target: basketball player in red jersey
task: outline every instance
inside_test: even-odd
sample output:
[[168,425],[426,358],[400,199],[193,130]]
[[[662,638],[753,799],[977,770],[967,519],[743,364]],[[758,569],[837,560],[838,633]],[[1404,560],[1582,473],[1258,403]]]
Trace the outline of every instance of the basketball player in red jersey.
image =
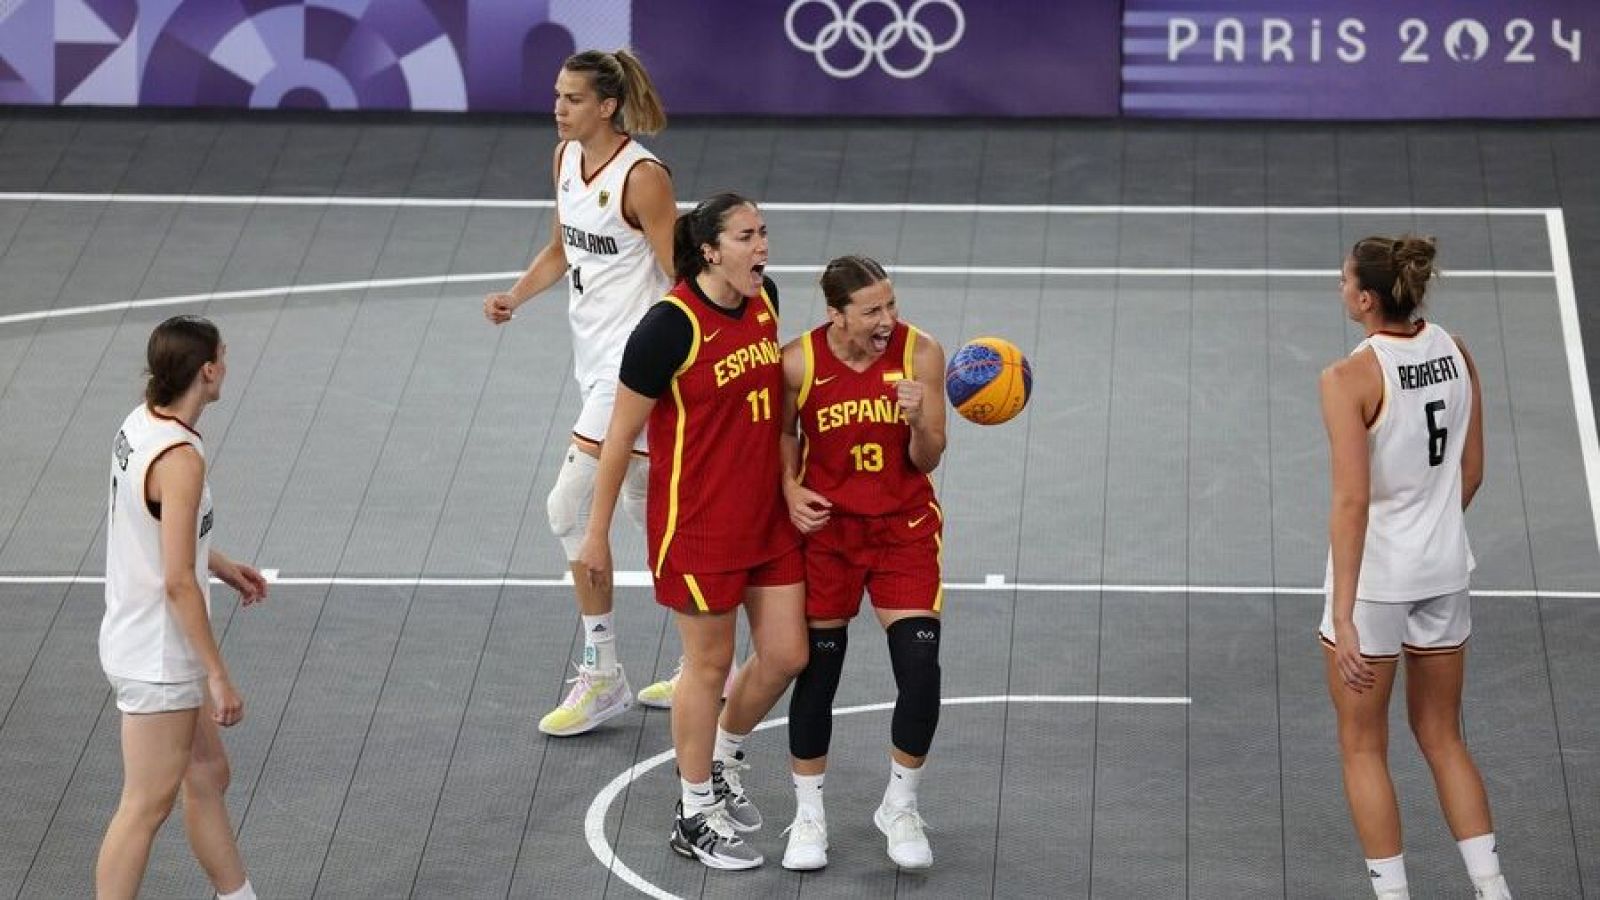
[[862,256],[844,256],[829,263],[820,279],[829,320],[786,346],[782,355],[786,384],[783,439],[784,490],[792,522],[804,533],[810,658],[791,696],[789,732],[797,805],[783,862],[786,869],[811,870],[827,865],[827,837],[822,791],[831,731],[831,709],[845,656],[849,621],[859,611],[863,590],[868,591],[887,636],[898,695],[893,716],[890,781],[874,820],[887,839],[888,856],[902,868],[930,867],[933,858],[916,802],[917,783],[936,728],[940,707],[941,513],[930,476],[947,445],[941,383],[945,360],[939,343],[898,318],[894,287],[880,264]]
[[[648,550],[658,602],[674,610],[685,659],[672,706],[672,728],[682,797],[669,843],[674,851],[717,869],[748,869],[762,864],[763,856],[737,835],[761,826],[761,817],[744,793],[738,774],[744,767],[742,743],[805,664],[803,560],[782,496],[779,424],[784,392],[776,285],[763,274],[768,255],[767,229],[756,204],[735,194],[719,194],[677,219],[674,231],[674,266],[679,283],[646,314],[627,342],[620,370],[620,387],[602,451],[591,515],[579,561],[601,583],[611,578],[609,528],[627,467],[628,448],[647,423],[652,456],[647,505]],[[719,701],[734,651],[736,609],[746,610],[756,653],[738,673],[718,720]]]

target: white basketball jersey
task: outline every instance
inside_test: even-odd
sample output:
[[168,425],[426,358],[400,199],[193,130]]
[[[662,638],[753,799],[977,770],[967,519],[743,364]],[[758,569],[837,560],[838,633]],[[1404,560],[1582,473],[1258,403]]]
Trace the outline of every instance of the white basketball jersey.
[[[152,682],[181,682],[204,677],[205,671],[179,624],[166,593],[160,541],[160,521],[146,502],[146,480],[150,466],[167,450],[186,443],[205,457],[201,437],[177,419],[159,416],[142,404],[128,415],[114,441],[111,462],[106,551],[105,614],[100,631],[99,646],[102,665],[108,675]],[[198,518],[195,575],[209,610],[210,590],[207,564],[213,515],[209,484],[204,484]]]
[[[1353,353],[1371,347],[1382,369],[1384,395],[1378,418],[1368,430],[1370,496],[1367,530],[1357,597],[1369,601],[1408,602],[1466,590],[1474,563],[1467,538],[1462,500],[1461,456],[1471,416],[1473,390],[1465,360],[1453,338],[1441,328],[1425,323],[1414,337],[1379,332],[1365,339]],[[1332,566],[1330,554],[1326,586],[1331,590]]]
[[581,388],[587,390],[597,379],[615,380],[627,339],[648,307],[663,296],[671,284],[660,268],[645,234],[626,220],[622,210],[627,176],[636,165],[657,158],[630,137],[608,161],[589,160],[589,166],[600,166],[585,180],[582,148],[575,141],[562,144],[557,196],[562,241],[569,268],[569,313],[572,330],[575,374]]

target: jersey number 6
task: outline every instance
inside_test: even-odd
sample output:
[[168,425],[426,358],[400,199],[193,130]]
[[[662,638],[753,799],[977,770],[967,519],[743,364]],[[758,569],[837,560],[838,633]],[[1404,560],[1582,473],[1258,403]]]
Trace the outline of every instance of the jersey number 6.
[[1445,409],[1445,402],[1441,400],[1435,400],[1426,404],[1425,408],[1429,435],[1429,464],[1432,468],[1442,464],[1444,460],[1448,429],[1437,424],[1436,414]]

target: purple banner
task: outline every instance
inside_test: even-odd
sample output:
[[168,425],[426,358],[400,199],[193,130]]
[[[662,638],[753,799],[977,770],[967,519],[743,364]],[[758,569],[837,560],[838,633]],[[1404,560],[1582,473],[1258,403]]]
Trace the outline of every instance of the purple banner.
[[1600,116],[1600,0],[1275,0],[1247,6],[1238,0],[111,0],[0,0],[0,104],[249,107],[548,112],[559,63],[577,49],[636,47],[650,69],[671,113],[857,116],[1113,116],[1342,119]]
[[1063,4],[1024,0],[365,0],[0,0],[0,103],[33,104],[530,111],[550,110],[554,78],[562,59],[579,49],[638,47],[672,113],[1043,116],[1116,114],[1117,3]]
[[1245,12],[1232,0],[1126,0],[1122,33],[1122,110],[1125,115],[1163,117],[1317,119],[1504,118],[1592,117],[1600,114],[1600,4],[1589,0],[1301,0],[1253,5]]
[[1021,0],[650,0],[636,5],[635,41],[661,85],[670,110],[689,113],[879,116],[912,115],[1004,116],[1115,116],[1118,3]]

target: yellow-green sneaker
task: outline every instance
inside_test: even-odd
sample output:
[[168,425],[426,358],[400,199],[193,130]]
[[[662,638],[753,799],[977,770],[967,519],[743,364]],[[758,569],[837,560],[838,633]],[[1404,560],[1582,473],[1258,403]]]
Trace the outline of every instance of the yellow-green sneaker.
[[632,692],[620,664],[612,674],[602,674],[593,668],[578,666],[576,676],[568,682],[573,686],[559,706],[541,719],[538,726],[540,731],[550,736],[570,736],[588,732],[604,722],[628,710],[633,702]]
[[660,709],[671,709],[673,699],[678,680],[681,675],[683,667],[683,658],[680,657],[677,667],[670,678],[655,682],[638,692],[637,698],[640,703],[648,707]]
[[[680,657],[677,667],[670,678],[652,683],[638,693],[637,698],[640,703],[649,707],[670,710],[678,681],[683,671],[684,659]],[[731,691],[739,667],[736,662],[730,668],[723,692],[724,700]]]

